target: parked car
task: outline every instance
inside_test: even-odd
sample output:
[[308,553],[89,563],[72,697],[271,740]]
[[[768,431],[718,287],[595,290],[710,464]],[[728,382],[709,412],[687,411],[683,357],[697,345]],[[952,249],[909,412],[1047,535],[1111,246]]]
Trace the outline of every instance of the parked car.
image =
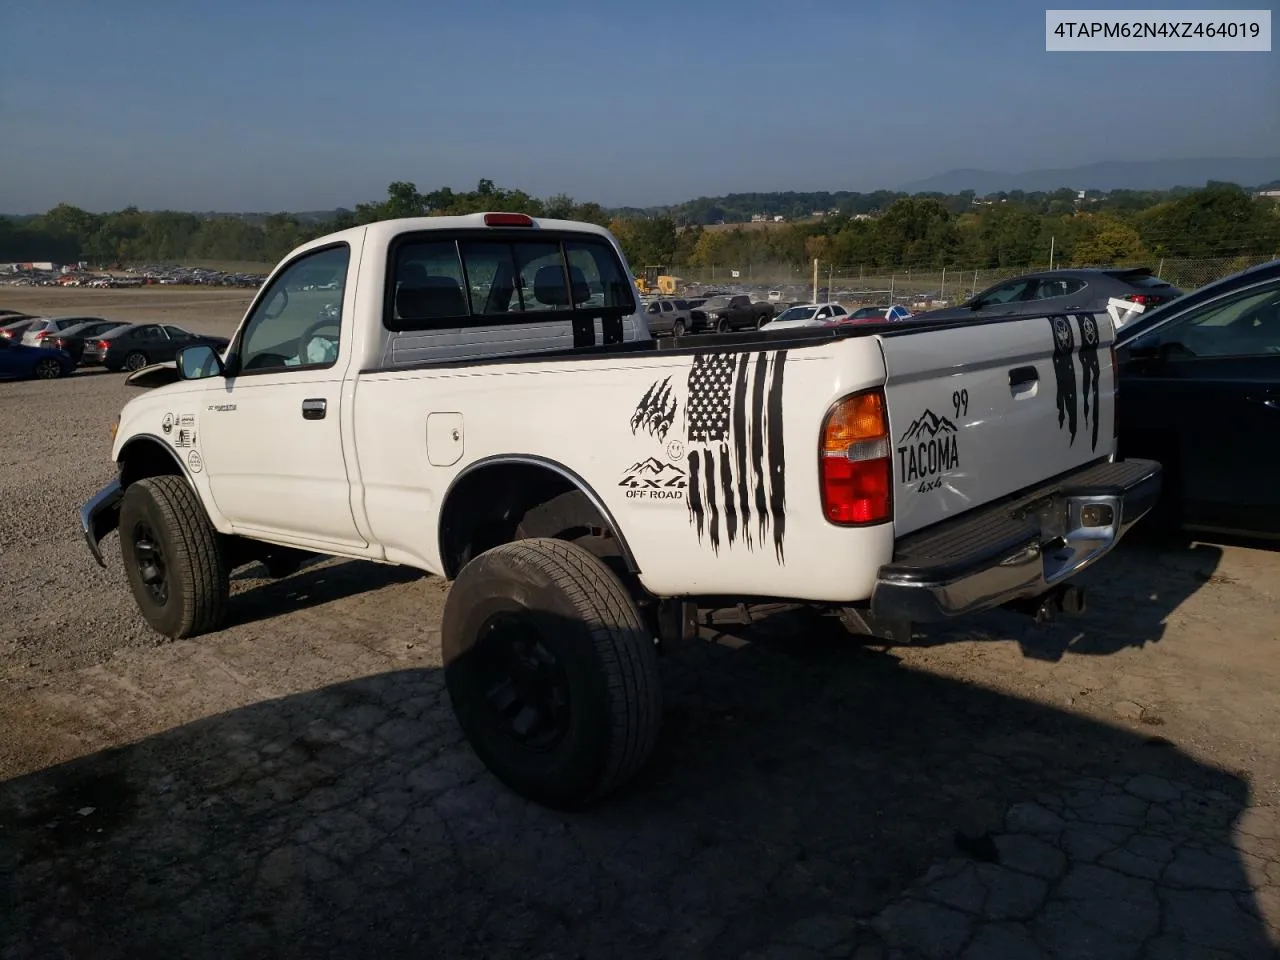
[[1167,471],[1165,491],[1154,523],[1257,536],[1280,536],[1280,261],[1273,261],[1214,282],[1130,322],[1117,335],[1119,449],[1125,456],[1156,455]]
[[926,322],[970,318],[984,318],[1017,313],[1067,314],[1081,312],[1104,313],[1111,297],[1141,304],[1148,309],[1181,297],[1182,291],[1157,277],[1147,268],[1117,269],[1066,269],[1027,274],[989,287],[959,306],[915,314],[913,319]]
[[817,327],[829,322],[846,318],[848,314],[842,305],[834,303],[820,303],[794,306],[787,309],[761,327],[762,332],[807,327]]
[[774,318],[774,305],[767,302],[753,302],[749,296],[740,294],[730,296],[712,297],[699,307],[706,316],[708,326],[718,332],[726,332],[747,329],[757,329]]
[[207,344],[219,350],[224,349],[230,341],[226,338],[194,334],[172,324],[130,324],[116,328],[85,342],[80,363],[87,365],[101,365],[112,371],[124,369],[135,371],[151,364],[174,360],[178,349],[197,343]]
[[879,307],[873,306],[861,307],[852,312],[844,322],[851,323],[867,323],[896,322],[908,319],[914,316],[908,308],[900,305],[894,305],[887,307]]
[[42,346],[29,346],[10,339],[0,338],[0,379],[25,379],[30,378],[53,379],[72,373],[76,366],[75,362],[66,352]]
[[707,324],[706,314],[702,310],[692,307],[687,300],[673,298],[660,298],[649,302],[645,309],[645,318],[651,333],[655,335],[665,335],[682,336],[686,333],[695,333],[704,329]]
[[41,317],[26,328],[22,335],[21,341],[24,345],[33,346],[39,346],[46,339],[72,327],[91,322],[99,322],[103,319],[99,317],[75,316],[59,316],[57,317]]
[[0,339],[11,340],[15,342],[21,342],[23,333],[40,318],[26,316],[15,320],[9,320],[0,326]]
[[79,364],[82,357],[85,343],[88,338],[98,337],[109,331],[129,324],[122,321],[94,320],[73,326],[51,336],[44,338],[44,344],[65,351]]
[[[119,413],[110,455],[119,471],[79,512],[87,547],[100,563],[102,538],[117,529],[124,573],[141,617],[159,634],[178,639],[218,629],[229,613],[231,571],[284,548],[415,567],[452,581],[440,626],[444,682],[463,735],[496,778],[525,797],[554,807],[579,807],[598,801],[640,772],[663,727],[658,654],[698,631],[697,607],[765,597],[806,602],[840,615],[855,632],[910,638],[912,623],[943,622],[1010,603],[1042,616],[1082,608],[1075,574],[1103,558],[1159,495],[1160,465],[1115,459],[1111,398],[1089,409],[1096,445],[1058,426],[1055,391],[1034,379],[1055,362],[1055,326],[1044,317],[901,328],[881,338],[872,326],[792,331],[789,340],[759,335],[706,335],[696,349],[672,349],[647,334],[625,257],[614,235],[600,226],[507,213],[385,220],[312,240],[289,253],[257,295],[223,357],[203,343],[184,347],[175,363],[132,373],[137,392]],[[316,319],[323,294],[298,292],[305,277],[335,277],[349,293],[329,295],[335,314]],[[1105,323],[1095,371],[1111,383],[1111,327]],[[588,279],[602,282],[606,302],[589,305]]]

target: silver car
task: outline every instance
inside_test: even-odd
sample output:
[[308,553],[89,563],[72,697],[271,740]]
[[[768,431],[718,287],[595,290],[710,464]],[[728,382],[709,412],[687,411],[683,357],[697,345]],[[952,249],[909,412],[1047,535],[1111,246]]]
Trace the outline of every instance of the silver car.
[[101,322],[102,317],[70,316],[68,317],[42,317],[28,327],[23,334],[21,341],[23,345],[36,347],[41,346],[44,339],[62,332],[70,327],[91,322]]

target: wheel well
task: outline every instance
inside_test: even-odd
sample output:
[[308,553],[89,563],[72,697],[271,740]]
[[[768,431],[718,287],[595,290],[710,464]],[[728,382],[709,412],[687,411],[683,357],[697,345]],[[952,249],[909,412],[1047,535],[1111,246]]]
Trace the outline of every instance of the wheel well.
[[174,454],[166,447],[157,441],[146,437],[141,437],[129,441],[122,450],[118,460],[120,484],[125,488],[137,481],[145,478],[166,475],[186,476]]
[[575,542],[618,568],[619,573],[636,573],[634,559],[605,510],[581,481],[554,465],[523,462],[499,462],[472,470],[455,482],[442,506],[439,539],[445,576],[452,580],[470,559],[502,543],[535,537],[549,537]]

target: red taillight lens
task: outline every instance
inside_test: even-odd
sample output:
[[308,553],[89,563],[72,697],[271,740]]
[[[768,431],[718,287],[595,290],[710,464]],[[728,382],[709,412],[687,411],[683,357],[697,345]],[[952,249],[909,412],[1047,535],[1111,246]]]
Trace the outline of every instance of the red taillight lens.
[[1132,294],[1125,297],[1128,301],[1141,304],[1145,306],[1153,306],[1164,302],[1166,298],[1156,295],[1136,294]]
[[34,339],[37,341],[41,341],[50,336],[50,331],[41,331],[36,333]]
[[840,525],[859,525],[880,523],[890,519],[892,504],[892,461],[883,391],[879,388],[845,397],[831,409],[823,423],[820,447],[820,491],[824,515],[829,522]]
[[98,343],[98,348],[104,351],[109,350],[110,346],[110,342],[101,339]]
[[483,218],[486,226],[529,227],[533,226],[533,219],[527,215],[516,213],[486,213]]

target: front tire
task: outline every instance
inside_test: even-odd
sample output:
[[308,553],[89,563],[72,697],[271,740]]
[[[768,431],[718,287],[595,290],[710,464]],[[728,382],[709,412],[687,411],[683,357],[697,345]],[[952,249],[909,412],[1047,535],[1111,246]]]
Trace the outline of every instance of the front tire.
[[120,505],[119,526],[123,564],[136,602],[144,618],[155,631],[171,639],[186,638],[218,629],[224,620],[229,596],[229,570],[218,534],[210,522],[196,493],[180,476],[158,476],[137,481],[128,487]]
[[601,560],[579,546],[559,540],[540,538],[506,543],[481,554],[462,569],[448,594],[441,624],[446,684],[456,717],[474,751],[497,779],[525,798],[554,809],[579,809],[598,801],[633,777],[648,758],[655,744],[662,710],[655,643],[624,584]]
[[684,336],[686,331],[685,323],[681,320],[678,320],[674,322],[672,330],[672,336],[678,338]]

